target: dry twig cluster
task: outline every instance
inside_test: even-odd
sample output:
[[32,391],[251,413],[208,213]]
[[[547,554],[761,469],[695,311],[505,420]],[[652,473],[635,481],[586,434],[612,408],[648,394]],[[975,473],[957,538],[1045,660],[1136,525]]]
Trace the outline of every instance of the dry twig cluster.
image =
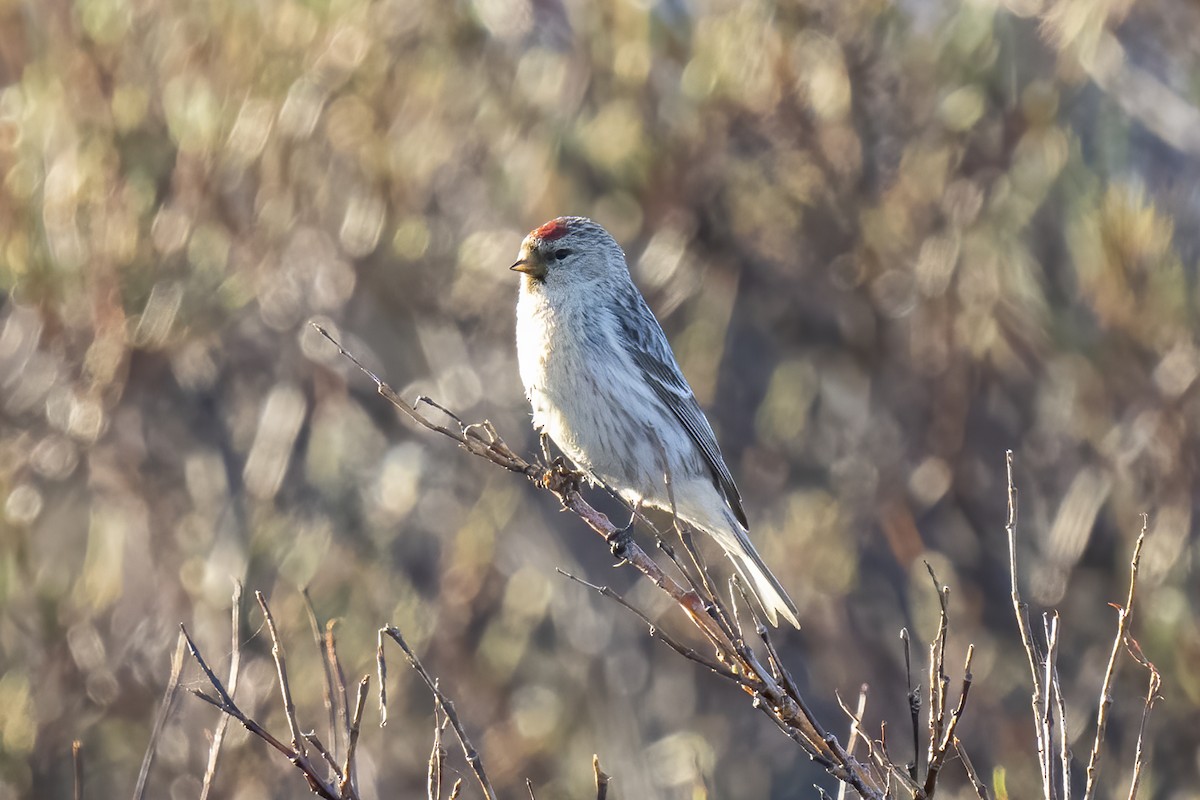
[[[1070,800],[1072,787],[1071,776],[1072,755],[1067,736],[1066,707],[1057,665],[1060,620],[1057,611],[1044,612],[1042,618],[1043,642],[1036,641],[1030,621],[1028,605],[1022,600],[1019,592],[1016,547],[1016,531],[1018,510],[1017,491],[1013,477],[1013,454],[1008,450],[1006,457],[1008,515],[1006,529],[1009,552],[1012,602],[1029,668],[1032,685],[1031,701],[1044,800]],[[1136,797],[1144,764],[1144,742],[1145,726],[1161,683],[1160,672],[1142,653],[1140,647],[1129,631],[1141,554],[1148,527],[1148,517],[1143,514],[1143,525],[1135,543],[1130,565],[1130,578],[1125,604],[1117,607],[1118,624],[1104,676],[1097,708],[1096,729],[1087,764],[1084,800],[1092,800],[1096,795],[1100,763],[1110,710],[1113,702],[1112,691],[1122,647],[1149,672],[1149,685],[1139,729],[1132,780],[1128,797],[1132,800]]]
[[[375,382],[378,392],[418,425],[448,437],[472,454],[527,477],[603,537],[617,558],[641,572],[680,607],[705,641],[705,653],[664,630],[614,590],[562,573],[630,610],[647,625],[650,634],[687,659],[701,665],[748,694],[754,706],[840,784],[839,799],[849,790],[868,800],[932,799],[951,755],[957,757],[973,790],[983,800],[991,796],[956,733],[971,691],[974,645],[968,647],[956,698],[944,663],[949,632],[949,589],[928,569],[941,603],[939,623],[929,650],[926,692],[913,683],[908,632],[902,632],[909,673],[908,705],[911,713],[913,758],[903,763],[894,755],[894,739],[883,724],[877,737],[868,735],[863,721],[868,687],[862,687],[855,711],[841,704],[852,724],[846,746],[819,721],[783,663],[768,628],[737,582],[730,581],[728,599],[717,588],[688,531],[676,528],[686,559],[659,535],[658,544],[675,568],[678,578],[664,570],[630,536],[582,498],[577,475],[544,451],[544,461],[527,461],[506,444],[490,423],[468,424],[439,403],[423,396],[410,406],[391,387],[338,345],[339,350]],[[327,748],[313,732],[302,733],[289,687],[283,649],[269,608],[261,593],[256,595],[266,621],[290,734],[288,744],[275,737],[238,707],[231,694],[236,679],[238,594],[234,593],[235,649],[229,692],[208,666],[185,630],[186,643],[216,694],[191,690],[286,756],[302,773],[314,794],[334,800],[358,800],[353,759],[370,677],[360,680],[355,703],[350,702],[330,627],[323,640],[310,602],[310,620],[325,662],[326,705],[332,746]],[[1043,614],[1044,646],[1034,640],[1028,609],[1018,592],[1016,545],[1017,504],[1010,451],[1008,458],[1008,537],[1013,604],[1031,672],[1037,748],[1046,800],[1070,798],[1072,758],[1065,737],[1065,707],[1057,667],[1059,624],[1057,613]],[[450,727],[485,798],[494,800],[497,795],[454,706],[395,626],[379,629],[377,657],[382,725],[387,720],[385,641],[394,641],[435,698],[433,743],[428,761],[427,800],[457,799],[464,789],[461,778],[446,790],[444,732]],[[1128,632],[1145,526],[1134,551],[1128,597],[1119,611],[1118,629],[1103,684],[1084,797],[1090,800],[1094,793],[1119,653],[1122,646],[1150,672],[1150,685],[1143,714],[1130,797],[1136,796],[1142,768],[1144,727],[1160,683],[1159,675]],[[593,762],[597,799],[606,799],[609,777]],[[210,784],[220,742],[219,728],[204,785]],[[429,408],[448,419],[444,424],[425,415]],[[742,620],[748,614],[755,623],[748,633]],[[925,712],[924,737],[921,731],[922,704]],[[854,755],[860,741],[866,755]],[[320,762],[324,760],[329,774],[321,774]]]
[[[330,712],[330,747],[313,731],[302,733],[289,683],[285,654],[269,605],[261,592],[256,592],[256,598],[263,613],[272,644],[272,654],[276,666],[278,683],[290,734],[290,742],[283,742],[240,708],[227,688],[209,667],[185,628],[180,629],[191,654],[215,691],[215,696],[198,689],[191,689],[193,694],[239,722],[249,731],[283,754],[303,775],[313,793],[328,800],[357,800],[359,796],[355,781],[355,755],[370,679],[366,675],[359,683],[352,713],[344,681],[334,690],[330,676],[342,674],[332,636],[327,638],[326,705]],[[214,736],[205,783],[209,786],[216,767],[221,738]],[[234,614],[234,638],[237,638],[238,591],[235,591]],[[236,681],[238,658],[231,663],[231,687]],[[345,742],[343,758],[339,760],[336,755],[338,738]],[[328,767],[324,775],[313,753]],[[332,724],[339,717],[342,725]]]

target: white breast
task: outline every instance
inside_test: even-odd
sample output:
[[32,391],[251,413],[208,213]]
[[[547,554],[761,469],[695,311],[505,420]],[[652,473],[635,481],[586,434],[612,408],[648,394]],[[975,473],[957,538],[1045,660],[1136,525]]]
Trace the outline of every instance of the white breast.
[[653,395],[614,333],[616,327],[605,309],[556,300],[552,307],[538,290],[523,290],[518,305],[517,338],[520,373],[532,409],[534,426],[546,433],[573,463],[610,487],[634,499],[660,494],[664,468],[681,477],[694,468],[689,463],[661,465],[663,449],[657,440],[661,433],[677,425]]
[[531,404],[535,426],[549,435],[562,447],[567,447],[571,426],[563,414],[563,404],[570,405],[578,389],[580,371],[586,368],[586,361],[571,331],[571,309],[552,308],[540,291],[523,288],[518,303],[516,335],[519,369],[526,396]]

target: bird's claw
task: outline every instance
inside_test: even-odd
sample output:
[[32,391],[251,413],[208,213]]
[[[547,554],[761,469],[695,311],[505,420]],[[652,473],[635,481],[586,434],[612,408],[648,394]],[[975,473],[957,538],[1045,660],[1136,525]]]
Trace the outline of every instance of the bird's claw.
[[628,522],[622,527],[605,536],[613,556],[619,559],[619,565],[625,562],[625,555],[627,546],[632,537],[632,532],[642,506],[641,500],[633,506]]
[[605,537],[614,558],[618,559],[618,566],[625,563],[628,546],[632,538],[632,519],[630,524],[622,528],[614,530]]
[[553,460],[548,469],[543,472],[541,482],[545,488],[560,494],[576,491],[580,489],[584,475],[583,473],[570,467],[563,458],[559,457]]

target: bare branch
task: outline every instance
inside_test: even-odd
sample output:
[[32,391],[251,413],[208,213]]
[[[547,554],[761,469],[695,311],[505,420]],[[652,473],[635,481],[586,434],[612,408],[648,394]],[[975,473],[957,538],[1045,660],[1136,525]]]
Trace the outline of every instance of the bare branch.
[[[1043,685],[1043,705],[1040,718],[1041,732],[1041,740],[1047,744],[1047,750],[1041,764],[1043,784],[1054,794],[1054,777],[1051,754],[1054,738],[1053,732],[1055,703],[1055,697],[1061,693],[1061,687],[1056,680],[1056,664],[1058,651],[1059,619],[1057,612],[1043,613],[1043,626],[1047,648],[1043,666],[1044,670]],[[1060,740],[1065,738],[1064,731],[1060,729],[1059,734]]]
[[607,797],[608,787],[611,777],[601,769],[598,755],[593,755],[593,767],[596,790],[596,800],[606,800]]
[[323,673],[323,700],[328,717],[328,726],[330,741],[330,746],[336,750],[338,745],[338,732],[337,719],[338,707],[335,701],[335,692],[332,672],[329,661],[326,657],[326,649],[321,627],[307,587],[301,589],[304,606],[316,647],[321,658]]
[[83,785],[84,781],[82,751],[82,742],[77,739],[72,742],[73,789],[73,796],[74,800],[82,800],[83,796]]
[[336,620],[332,619],[326,622],[324,642],[324,657],[334,681],[333,694],[334,701],[344,739],[348,739],[351,729],[351,722],[349,708],[349,697],[346,682],[345,674],[338,655],[336,638],[335,634]]
[[442,744],[442,735],[446,722],[440,718],[440,706],[435,699],[434,708],[434,728],[432,745],[427,767],[427,800],[441,800],[442,774],[447,753]]
[[355,709],[351,721],[344,764],[341,770],[341,779],[339,783],[339,790],[343,796],[350,796],[354,793],[355,763],[355,758],[362,717],[369,687],[370,676],[366,675],[360,681],[358,688]]
[[665,643],[680,655],[699,664],[721,676],[738,683],[753,692],[758,687],[726,666],[701,655],[693,649],[681,644],[668,635],[642,612],[610,588],[593,584],[561,569],[556,570],[565,577],[582,585],[617,603],[637,616],[648,627],[650,635]]
[[957,704],[943,724],[944,729],[941,738],[932,749],[928,765],[924,790],[924,798],[934,798],[938,778],[953,745],[960,754],[966,752],[958,742],[955,733],[959,722],[965,709],[973,679],[971,668],[974,655],[974,644],[968,646],[963,669],[964,675]]
[[171,669],[164,695],[159,708],[139,773],[133,794],[133,800],[140,800],[144,797],[145,787],[156,752],[159,739],[176,701],[183,661],[185,643],[182,637],[177,640],[177,646],[171,662]]
[[1087,768],[1087,779],[1084,800],[1092,800],[1095,795],[1099,770],[1101,747],[1105,736],[1110,708],[1113,702],[1112,687],[1117,672],[1119,652],[1128,635],[1135,595],[1136,583],[1141,554],[1148,527],[1148,515],[1143,514],[1143,524],[1136,541],[1130,564],[1130,578],[1126,600],[1123,607],[1118,607],[1118,624],[1116,633],[1102,684],[1097,715],[1096,732]]
[[1032,680],[1031,703],[1034,717],[1038,757],[1042,772],[1044,799],[1053,800],[1051,783],[1049,779],[1049,763],[1051,743],[1044,738],[1045,732],[1040,720],[1044,702],[1041,669],[1041,659],[1037,653],[1030,626],[1027,605],[1022,601],[1019,593],[1016,548],[1016,529],[1018,513],[1018,499],[1013,474],[1013,451],[1006,450],[1007,494],[1007,515],[1006,530],[1008,545],[1012,603]]
[[[862,715],[865,711],[865,699],[863,695],[867,685],[863,684],[860,688],[859,706],[863,711],[852,711],[846,704],[840,693],[835,690],[835,698],[844,714],[851,720],[851,734],[858,737],[867,748],[869,754],[877,749],[874,743],[862,729]],[[853,753],[856,747],[852,739],[849,752]]]
[[[620,563],[633,566],[673,600],[717,653],[715,659],[703,655],[666,634],[612,590],[574,579],[636,613],[654,635],[680,654],[736,684],[753,698],[754,703],[777,727],[800,745],[808,756],[863,798],[882,800],[897,780],[915,795],[922,791],[915,778],[915,759],[909,774],[896,775],[897,769],[886,757],[886,748],[870,748],[872,763],[860,764],[821,726],[780,659],[768,629],[759,617],[757,606],[750,604],[762,650],[747,642],[736,606],[742,589],[735,584],[729,600],[722,600],[685,528],[680,539],[692,562],[689,568],[659,536],[659,545],[682,572],[682,583],[667,573],[625,532],[587,502],[580,493],[580,475],[570,470],[560,458],[551,458],[547,441],[542,438],[542,456],[547,462],[529,461],[512,451],[489,422],[468,424],[448,408],[425,396],[408,405],[390,387],[347,352],[319,326],[314,326],[375,383],[379,393],[419,426],[448,437],[471,454],[526,477],[538,488],[553,493],[565,510],[570,511],[605,540]],[[382,640],[386,634],[397,640],[440,703],[440,692],[393,627],[381,628],[377,652],[380,687],[381,720],[387,724],[386,669]],[[944,660],[945,632],[935,645],[937,681],[930,681],[940,712],[932,741],[949,743],[950,722],[944,719],[948,682],[940,661]],[[479,761],[449,708],[443,705],[474,769]]]
[[333,754],[320,739],[314,730],[303,734],[306,740],[326,762],[332,769],[335,777],[340,776],[341,768]]
[[384,651],[384,642],[383,635],[378,635],[377,640],[376,662],[379,687],[380,728],[385,727],[388,721],[387,694],[387,666]]
[[1056,665],[1052,671],[1052,685],[1054,689],[1055,701],[1055,717],[1059,732],[1059,761],[1063,800],[1071,800],[1071,781],[1070,777],[1072,756],[1067,727],[1065,699],[1063,695],[1062,686]]
[[[561,463],[550,467],[529,462],[515,453],[498,435],[490,422],[468,425],[454,413],[430,398],[420,397],[410,406],[391,387],[348,352],[323,328],[315,323],[309,323],[375,383],[378,393],[390,402],[407,417],[428,430],[447,436],[469,452],[508,470],[525,475],[537,486],[554,494],[563,506],[581,519],[594,531],[615,547],[614,555],[631,564],[671,597],[706,636],[716,644],[726,635],[709,614],[705,603],[695,590],[685,589],[663,572],[657,563],[608,519],[584,500],[580,494],[578,474],[566,469]],[[453,428],[434,422],[419,412],[424,407],[432,408],[453,422]]]
[[[757,628],[756,633],[762,641],[769,658],[773,665],[773,669],[777,672],[785,690],[790,696],[800,697],[801,693],[791,674],[784,665],[779,655],[770,632],[768,628],[760,623]],[[822,735],[820,731],[817,731],[818,735]],[[850,747],[853,748],[853,742]]]
[[980,800],[990,800],[990,796],[985,785],[980,778],[973,764],[969,758],[966,750],[956,736],[954,739],[954,745],[956,752],[962,763],[972,786]]
[[[852,721],[848,735],[848,746],[847,751],[850,756],[854,756],[856,745],[861,733],[861,719],[865,713],[868,691],[868,685],[865,683],[861,685],[856,711],[851,716]],[[845,800],[847,784],[843,782],[839,784],[837,800]],[[838,699],[840,704],[841,700],[839,695]]]
[[[385,636],[390,637],[403,651],[410,664],[419,675],[440,705],[459,741],[467,761],[488,800],[496,800],[496,794],[486,774],[480,756],[468,736],[458,717],[453,704],[441,691],[436,682],[417,658],[397,628],[389,625],[378,631],[378,658],[380,666],[381,686],[385,672],[383,654],[383,640]],[[456,791],[450,796],[455,797]]]
[[914,782],[917,778],[917,767],[920,749],[919,720],[921,704],[920,695],[920,686],[912,683],[911,654],[911,645],[910,636],[907,628],[902,628],[900,634],[902,642],[905,661],[907,696],[911,722],[913,750],[913,757],[907,766],[909,778]]
[[328,800],[347,800],[344,796],[338,794],[334,788],[318,774],[314,766],[305,754],[279,740],[254,720],[246,716],[233,700],[229,693],[208,665],[183,625],[180,625],[181,633],[193,658],[204,673],[210,684],[217,693],[217,697],[212,697],[197,689],[191,689],[192,694],[240,722],[249,732],[258,737],[283,754],[304,776],[311,790],[319,796]]
[[934,639],[930,644],[928,733],[929,737],[927,753],[927,792],[932,793],[933,784],[936,780],[937,770],[933,764],[940,751],[943,759],[946,747],[943,735],[947,724],[946,715],[946,696],[949,681],[944,665],[946,641],[948,632],[948,609],[949,587],[942,585],[938,579],[931,565],[925,561],[926,568],[937,592],[940,606],[939,623]]
[[1147,722],[1161,685],[1161,676],[1157,668],[1144,656],[1138,643],[1131,636],[1126,638],[1127,649],[1131,656],[1147,669],[1149,674],[1149,684],[1141,718],[1137,740],[1133,775],[1127,800],[1135,800],[1138,792],[1144,760],[1144,739]]
[[273,616],[262,592],[256,591],[255,596],[264,614],[265,620],[272,643],[272,653],[277,669],[277,677],[284,706],[285,715],[289,726],[293,748],[297,754],[305,755],[304,742],[296,716],[296,711],[290,688],[286,667],[286,661]]
[[[235,580],[231,603],[231,654],[228,684],[230,697],[236,695],[240,664],[240,639],[239,632],[243,587],[240,581]],[[230,716],[224,713],[217,722],[210,747],[208,760],[203,780],[200,800],[207,800],[215,776],[220,750],[229,722]]]

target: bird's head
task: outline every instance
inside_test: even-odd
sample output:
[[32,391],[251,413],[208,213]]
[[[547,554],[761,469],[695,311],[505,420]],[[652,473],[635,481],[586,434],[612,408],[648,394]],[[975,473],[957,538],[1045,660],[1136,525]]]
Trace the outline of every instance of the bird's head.
[[584,217],[559,217],[544,224],[530,232],[522,242],[518,259],[510,269],[524,274],[526,288],[543,286],[550,290],[563,289],[628,277],[628,270],[622,250],[610,234],[600,225]]

